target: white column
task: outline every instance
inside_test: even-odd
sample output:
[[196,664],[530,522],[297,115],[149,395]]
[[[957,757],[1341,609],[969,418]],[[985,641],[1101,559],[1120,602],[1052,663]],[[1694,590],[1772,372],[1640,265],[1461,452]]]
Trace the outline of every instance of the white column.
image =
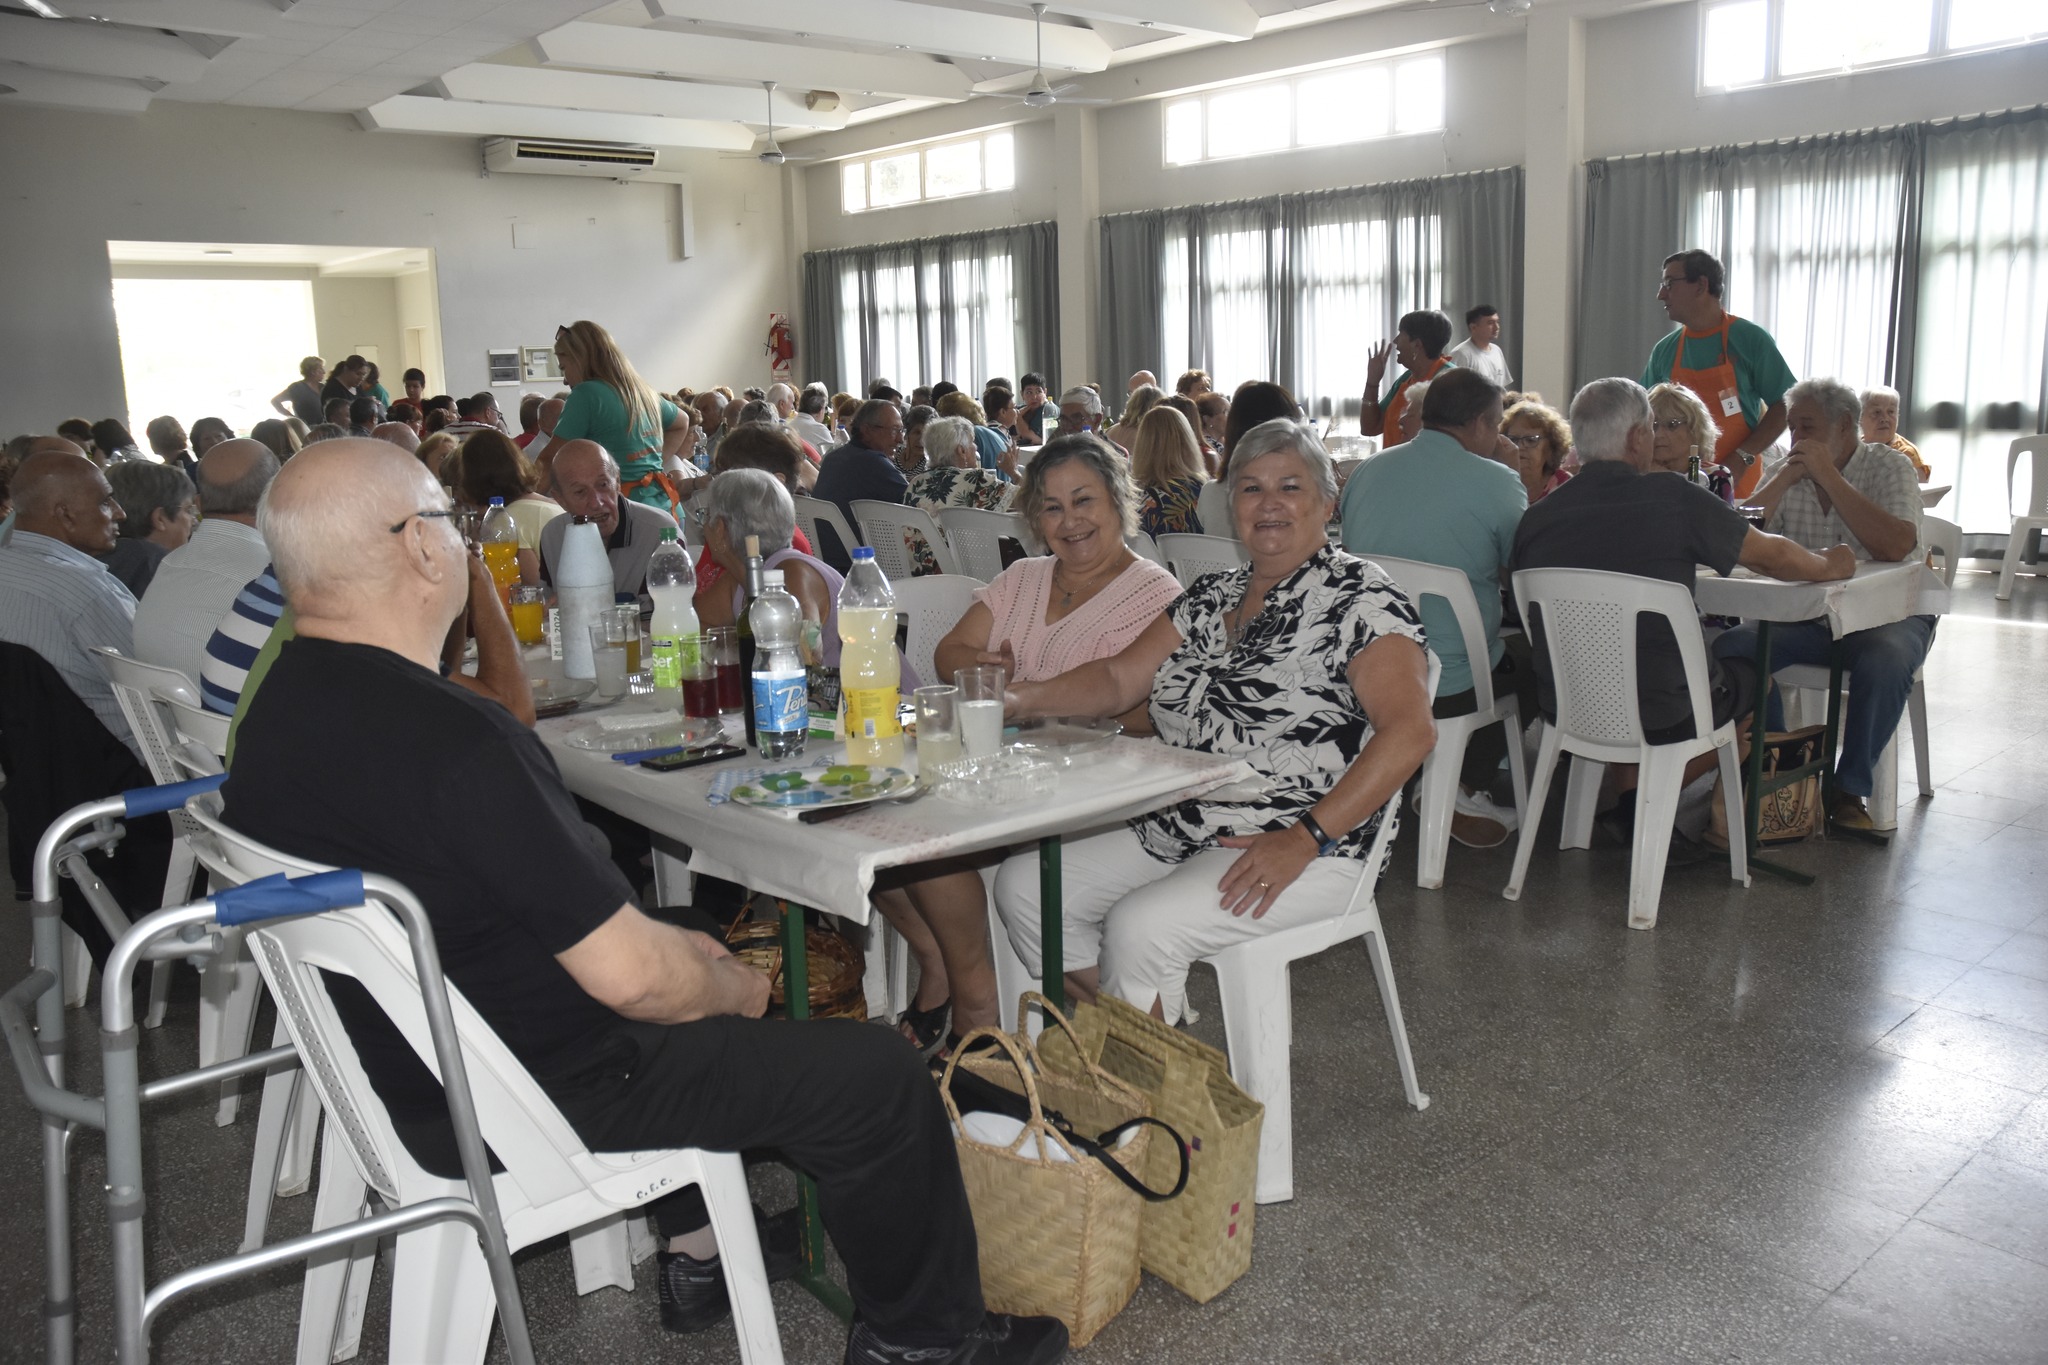
[[[1061,315],[1057,374],[1049,376],[1056,390],[1093,379],[1097,301],[1099,188],[1096,110],[1091,106],[1054,105],[1055,218],[1059,245],[1059,296]],[[1046,358],[1029,358],[1033,368],[1043,367]]]
[[1568,402],[1584,183],[1584,19],[1550,7],[1539,7],[1529,15],[1526,37],[1525,115],[1525,224],[1522,355],[1510,357],[1522,387],[1539,392],[1560,411]]

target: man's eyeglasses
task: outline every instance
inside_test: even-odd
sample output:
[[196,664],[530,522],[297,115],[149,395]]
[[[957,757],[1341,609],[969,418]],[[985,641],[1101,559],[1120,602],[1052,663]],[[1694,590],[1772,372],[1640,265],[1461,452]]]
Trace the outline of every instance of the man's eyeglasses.
[[456,515],[457,508],[450,507],[439,509],[423,509],[412,514],[388,528],[389,532],[396,534],[402,532],[408,523],[414,519],[450,518]]
[[1685,276],[1681,275],[1676,277],[1666,276],[1660,277],[1659,286],[1659,293],[1664,290],[1691,282]]

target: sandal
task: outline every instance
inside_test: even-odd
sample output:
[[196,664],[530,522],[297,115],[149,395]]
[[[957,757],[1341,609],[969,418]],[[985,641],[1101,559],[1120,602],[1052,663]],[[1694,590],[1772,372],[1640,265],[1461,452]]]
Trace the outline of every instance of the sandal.
[[[962,1034],[948,1031],[943,1046],[937,1048],[930,1056],[930,1065],[934,1068],[941,1068],[950,1060],[954,1053],[962,1051]],[[994,1039],[985,1036],[977,1039],[965,1048],[964,1055],[972,1055],[994,1050],[998,1046]]]
[[902,1027],[908,1029],[908,1038],[922,1055],[928,1056],[948,1038],[951,1009],[950,997],[930,1009],[920,1010],[913,1006],[906,1009],[899,1022]]

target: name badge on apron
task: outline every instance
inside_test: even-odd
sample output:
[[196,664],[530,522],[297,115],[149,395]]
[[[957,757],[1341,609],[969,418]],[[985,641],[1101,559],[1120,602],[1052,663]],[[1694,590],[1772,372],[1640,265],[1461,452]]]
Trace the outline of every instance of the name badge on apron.
[[1738,391],[1734,388],[1725,388],[1720,391],[1719,400],[1722,415],[1728,417],[1735,417],[1741,415],[1742,409]]

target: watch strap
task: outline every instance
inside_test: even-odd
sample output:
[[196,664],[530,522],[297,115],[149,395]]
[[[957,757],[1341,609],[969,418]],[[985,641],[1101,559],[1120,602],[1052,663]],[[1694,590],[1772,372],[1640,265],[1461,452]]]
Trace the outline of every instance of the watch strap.
[[1323,856],[1336,846],[1337,840],[1330,836],[1310,812],[1304,812],[1300,818],[1300,825],[1309,832],[1317,844],[1317,856]]

